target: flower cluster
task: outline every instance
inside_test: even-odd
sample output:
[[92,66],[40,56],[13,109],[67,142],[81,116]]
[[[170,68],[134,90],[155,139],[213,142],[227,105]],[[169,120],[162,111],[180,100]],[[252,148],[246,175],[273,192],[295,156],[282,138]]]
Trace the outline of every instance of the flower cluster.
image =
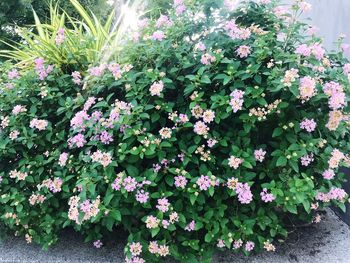
[[39,130],[40,131],[42,131],[46,129],[48,125],[48,121],[44,120],[40,120],[36,118],[35,118],[31,120],[29,127],[31,128],[35,128]]
[[12,170],[11,172],[10,170],[9,177],[12,178],[16,179],[20,181],[21,181],[25,180],[28,175],[26,172],[16,171],[18,170]]
[[92,154],[91,157],[92,161],[100,164],[104,167],[107,167],[112,161],[112,157],[110,153],[100,152],[102,151],[98,150]]
[[[101,201],[100,200],[99,195],[94,201],[86,200],[80,203],[80,197],[78,196],[72,196],[69,200],[68,204],[69,206],[68,218],[73,221],[77,224],[82,224],[84,220],[85,221],[89,220],[94,217],[98,214],[100,210],[99,207]],[[84,215],[82,219],[80,219],[79,214],[80,213],[84,213]]]
[[53,66],[51,65],[47,65],[49,66],[45,67],[45,60],[43,58],[39,58],[34,61],[35,63],[35,68],[36,72],[38,75],[40,80],[45,80],[48,75],[52,72],[53,68]]

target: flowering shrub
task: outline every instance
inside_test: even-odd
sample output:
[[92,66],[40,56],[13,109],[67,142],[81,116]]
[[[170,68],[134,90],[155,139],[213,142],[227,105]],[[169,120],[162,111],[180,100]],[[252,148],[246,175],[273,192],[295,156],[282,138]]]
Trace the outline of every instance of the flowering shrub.
[[119,225],[130,234],[126,250],[127,262],[163,261],[167,255],[184,262],[209,262],[215,249],[232,249],[247,254],[260,249],[274,251],[277,240],[287,236],[289,227],[299,221],[320,221],[316,211],[331,204],[344,209],[348,196],[341,186],[345,178],[338,168],[349,164],[348,115],[347,95],[349,91],[350,66],[343,53],[345,45],[339,40],[340,53],[328,53],[323,49],[321,40],[315,36],[314,29],[297,21],[295,17],[311,8],[306,2],[296,1],[290,10],[273,1],[248,2],[236,9],[234,1],[224,0],[224,8],[208,8],[200,3],[175,0],[169,14],[162,14],[156,21],[142,19],[139,31],[130,33],[131,38],[124,48],[120,63],[103,64],[92,67],[86,72],[64,72],[40,59],[36,61],[36,68],[25,74],[12,69],[3,78],[1,98],[1,138],[0,142],[1,172],[1,221],[10,229],[45,246],[51,245],[56,241],[58,230],[71,225],[97,248],[102,247],[104,234]]

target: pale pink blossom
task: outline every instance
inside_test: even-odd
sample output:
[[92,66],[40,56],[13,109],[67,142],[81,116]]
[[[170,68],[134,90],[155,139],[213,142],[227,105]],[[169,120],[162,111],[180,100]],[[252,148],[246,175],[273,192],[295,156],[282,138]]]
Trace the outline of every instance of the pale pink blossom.
[[199,135],[206,135],[208,133],[209,129],[205,123],[201,121],[197,121],[194,126],[194,132]]
[[155,31],[152,35],[152,39],[156,41],[161,41],[165,39],[165,37],[166,37],[164,32],[159,30],[157,31]]
[[266,151],[263,150],[263,149],[259,149],[254,151],[254,156],[257,161],[262,162],[263,162],[264,158],[265,160]]
[[228,160],[228,164],[231,168],[236,169],[238,169],[241,164],[242,164],[244,160],[240,158],[234,156],[230,156],[230,158]]
[[313,120],[315,119],[304,119],[300,124],[300,128],[305,130],[310,133],[314,131],[315,130],[317,125],[315,121]]
[[245,58],[248,57],[248,56],[251,52],[251,48],[249,46],[243,45],[239,47],[236,51],[237,55],[241,58]]
[[162,91],[163,91],[164,85],[163,81],[158,81],[160,82],[154,82],[151,86],[149,90],[152,96],[160,96]]
[[63,152],[63,153],[60,154],[59,159],[59,164],[62,168],[63,167],[65,166],[68,159],[68,153]]
[[334,178],[335,177],[335,173],[334,170],[330,169],[326,170],[322,173],[323,178],[327,180],[330,180]]

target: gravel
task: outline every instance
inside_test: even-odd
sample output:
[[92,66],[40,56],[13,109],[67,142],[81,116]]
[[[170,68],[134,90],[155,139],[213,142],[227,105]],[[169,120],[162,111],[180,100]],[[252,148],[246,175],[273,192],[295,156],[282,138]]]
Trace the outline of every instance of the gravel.
[[[322,216],[323,220],[320,223],[305,227],[303,227],[292,233],[287,241],[277,246],[276,252],[264,252],[248,257],[230,252],[226,251],[215,255],[213,263],[290,263],[350,263],[350,231],[349,226],[344,223],[330,210],[326,210]],[[57,245],[51,248],[47,251],[42,250],[39,246],[26,243],[22,238],[14,237],[10,237],[0,242],[0,262],[70,262],[68,263],[82,262],[86,263],[91,262],[95,263],[99,262],[103,263],[112,262],[119,263],[124,262],[123,249],[126,242],[125,235],[118,235],[118,233],[114,233],[114,242],[109,243],[101,249],[96,249],[90,244],[84,243],[82,237],[71,230],[63,232]]]

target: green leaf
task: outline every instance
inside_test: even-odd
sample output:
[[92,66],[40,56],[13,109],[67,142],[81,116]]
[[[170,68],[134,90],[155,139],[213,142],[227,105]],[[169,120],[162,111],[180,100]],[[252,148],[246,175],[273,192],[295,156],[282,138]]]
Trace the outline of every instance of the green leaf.
[[110,211],[110,214],[113,219],[118,222],[122,221],[121,220],[121,215],[120,211],[113,209],[114,210]]
[[151,234],[152,238],[154,237],[159,233],[160,229],[158,226],[157,228],[155,228],[151,230]]
[[126,169],[129,175],[133,177],[137,177],[139,174],[139,170],[134,166],[130,164],[129,164]]
[[289,212],[294,214],[298,214],[296,205],[293,205],[290,204],[286,205],[287,212],[288,210]]
[[273,138],[280,136],[283,132],[283,130],[282,129],[278,127],[279,128],[275,128],[272,135]]
[[299,171],[299,167],[297,162],[292,160],[291,161],[290,159],[289,164],[292,168],[294,171],[298,173]]
[[211,82],[210,77],[209,79],[208,75],[203,75],[201,79],[201,83],[210,84]]
[[281,156],[277,159],[276,166],[284,166],[286,165],[288,160],[287,159],[286,157],[282,156]]
[[212,235],[209,231],[205,236],[205,242],[210,243],[212,239]]

